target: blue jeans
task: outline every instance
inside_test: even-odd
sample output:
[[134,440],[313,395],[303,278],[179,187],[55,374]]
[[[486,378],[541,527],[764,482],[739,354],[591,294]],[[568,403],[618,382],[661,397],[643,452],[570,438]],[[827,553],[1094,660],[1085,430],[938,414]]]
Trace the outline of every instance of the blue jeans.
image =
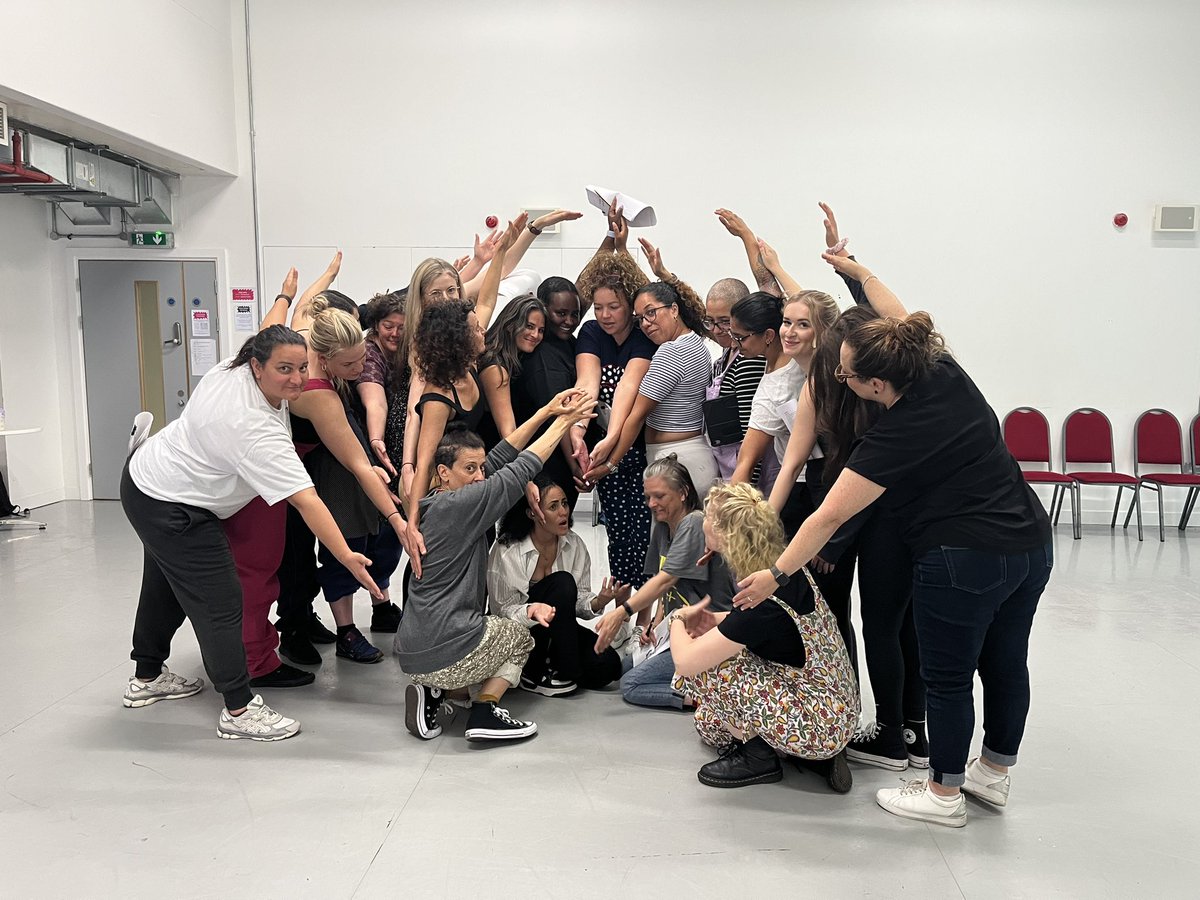
[[624,701],[635,705],[683,709],[683,697],[672,688],[675,669],[670,648],[636,666],[628,669],[620,679],[620,687]]
[[919,558],[914,565],[914,618],[919,644],[922,675],[926,685],[932,780],[949,787],[962,785],[974,727],[973,679],[977,670],[983,686],[984,732],[982,756],[997,765],[1014,765],[1029,709],[1028,640],[1037,605],[1049,579],[1054,559],[1051,545],[1025,552],[1005,553],[948,547],[935,548]]

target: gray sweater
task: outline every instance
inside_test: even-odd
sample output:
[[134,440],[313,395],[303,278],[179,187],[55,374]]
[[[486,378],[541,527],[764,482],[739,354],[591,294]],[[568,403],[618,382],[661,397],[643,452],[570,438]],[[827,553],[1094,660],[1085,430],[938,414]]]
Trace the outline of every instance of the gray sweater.
[[525,486],[542,468],[542,461],[530,451],[519,453],[503,440],[486,456],[485,471],[491,474],[483,480],[454,491],[432,493],[420,501],[420,529],[426,543],[422,579],[412,578],[394,648],[403,671],[425,675],[456,663],[478,647],[485,632],[487,553],[486,531],[524,494]]

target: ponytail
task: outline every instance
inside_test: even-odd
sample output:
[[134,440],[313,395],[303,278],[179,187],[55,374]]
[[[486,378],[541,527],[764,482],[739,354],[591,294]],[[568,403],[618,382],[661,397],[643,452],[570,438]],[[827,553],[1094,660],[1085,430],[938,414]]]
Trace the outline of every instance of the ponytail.
[[276,346],[293,345],[308,348],[304,337],[284,325],[276,324],[263,329],[246,340],[227,368],[231,370],[247,364],[252,359],[258,361],[260,365],[266,365]]
[[648,464],[643,473],[643,481],[653,478],[662,478],[672,490],[678,491],[684,494],[684,504],[689,513],[700,508],[700,499],[687,466],[679,460],[677,454],[670,453]]

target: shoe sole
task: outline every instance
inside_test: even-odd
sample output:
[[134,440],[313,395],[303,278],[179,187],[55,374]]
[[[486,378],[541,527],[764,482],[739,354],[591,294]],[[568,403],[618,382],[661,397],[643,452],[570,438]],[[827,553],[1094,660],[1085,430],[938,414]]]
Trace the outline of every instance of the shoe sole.
[[305,679],[299,679],[277,682],[255,679],[251,679],[249,685],[253,688],[277,689],[292,688],[310,685],[314,683],[315,679],[315,675]]
[[520,688],[525,691],[548,697],[559,697],[568,696],[576,693],[579,689],[577,685],[558,688],[538,686],[527,686],[521,683]]
[[717,788],[738,788],[757,784],[776,783],[782,780],[783,776],[782,768],[772,772],[743,779],[731,780],[711,779],[700,772],[696,773],[698,780],[705,785]]
[[384,634],[395,634],[398,630],[398,625],[394,627],[379,627],[372,625],[369,629],[369,633]]
[[908,761],[909,765],[915,768],[928,769],[930,764],[930,759],[928,756],[922,757],[909,754],[908,757]]
[[868,754],[847,747],[845,756],[852,762],[898,772],[906,770],[911,762],[910,758],[897,759]]
[[218,736],[223,739],[230,740],[238,740],[243,739],[261,742],[276,742],[294,737],[300,733],[300,728],[295,731],[272,736],[250,735],[226,732],[218,729]]
[[339,658],[363,664],[375,664],[381,662],[385,655],[381,652],[376,656],[372,658],[366,659],[338,651],[334,654]]
[[431,732],[422,728],[423,714],[423,693],[422,689],[412,684],[408,684],[405,691],[405,722],[407,730],[412,734],[422,740],[431,740],[439,736],[442,730],[439,726]]
[[877,805],[886,812],[900,818],[956,828],[965,826],[967,819],[965,811],[960,815],[949,817],[929,816],[912,813],[888,805],[876,798]]
[[985,787],[976,787],[964,783],[959,789],[964,793],[995,807],[1005,807],[1007,804],[1008,795],[998,792],[992,791]]
[[537,734],[537,724],[532,724],[528,729],[515,729],[495,730],[484,728],[469,728],[464,732],[466,740],[474,742],[491,741],[520,740]]
[[303,666],[320,666],[324,660],[318,653],[314,659],[310,658],[305,658],[301,655],[297,654],[293,654],[286,650],[281,646],[279,649],[279,654],[291,662]]
[[132,699],[123,696],[122,701],[125,708],[143,708],[161,700],[170,700],[181,699],[195,695],[203,690],[203,684],[193,690],[182,693],[178,693],[161,695],[140,699]]

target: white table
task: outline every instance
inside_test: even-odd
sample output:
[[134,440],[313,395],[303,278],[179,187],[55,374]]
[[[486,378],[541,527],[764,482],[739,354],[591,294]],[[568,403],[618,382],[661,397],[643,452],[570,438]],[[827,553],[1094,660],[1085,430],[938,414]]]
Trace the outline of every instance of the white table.
[[[0,515],[0,529],[23,527],[34,527],[44,531],[47,527],[46,523],[10,515]],[[0,439],[12,436],[31,434],[42,432],[41,426],[32,428],[12,429],[0,429]],[[3,473],[0,473],[0,482],[3,478]]]

